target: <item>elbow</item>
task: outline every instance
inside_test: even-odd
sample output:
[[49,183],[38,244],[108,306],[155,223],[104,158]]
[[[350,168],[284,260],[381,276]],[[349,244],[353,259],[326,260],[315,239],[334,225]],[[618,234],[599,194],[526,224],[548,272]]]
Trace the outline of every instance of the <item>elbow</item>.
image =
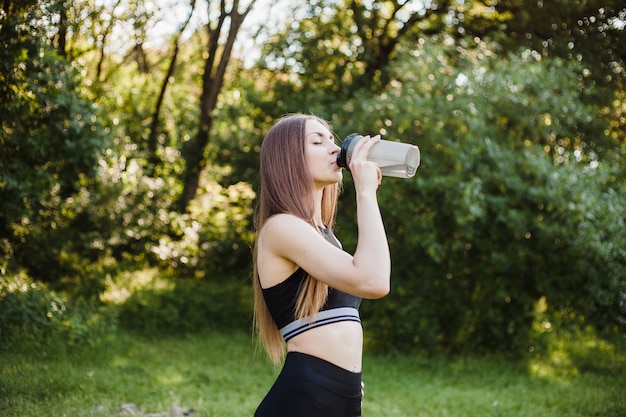
[[375,285],[372,285],[369,289],[368,294],[363,298],[373,299],[377,299],[382,298],[389,294],[390,290],[391,290],[390,285],[390,280],[387,275],[386,279],[378,281]]
[[378,291],[374,293],[373,299],[377,299],[382,298],[389,294],[390,290],[390,285],[387,285],[387,286],[379,288]]
[[380,299],[386,296],[389,292],[389,290],[385,290],[387,291],[373,291],[369,293],[367,294],[369,295],[362,297],[371,300]]

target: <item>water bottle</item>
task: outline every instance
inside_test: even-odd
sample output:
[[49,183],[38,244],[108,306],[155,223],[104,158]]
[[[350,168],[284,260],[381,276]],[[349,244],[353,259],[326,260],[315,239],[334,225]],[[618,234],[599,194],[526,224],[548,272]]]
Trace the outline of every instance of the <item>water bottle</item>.
[[[414,176],[420,163],[420,151],[418,147],[414,145],[405,143],[383,140],[381,140],[370,149],[367,160],[377,163],[381,170],[383,176],[388,176],[402,178],[409,178]],[[345,138],[337,158],[337,165],[348,170],[354,147],[364,136],[354,133]]]

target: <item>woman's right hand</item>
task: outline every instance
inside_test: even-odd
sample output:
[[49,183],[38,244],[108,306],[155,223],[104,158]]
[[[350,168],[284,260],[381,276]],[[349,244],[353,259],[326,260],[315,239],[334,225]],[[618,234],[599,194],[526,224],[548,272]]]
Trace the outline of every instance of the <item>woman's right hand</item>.
[[356,144],[352,156],[350,167],[354,181],[356,192],[358,238],[357,246],[353,258],[353,263],[359,270],[373,272],[371,280],[377,283],[375,287],[380,291],[376,297],[386,296],[390,288],[390,273],[391,267],[389,249],[383,222],[377,200],[376,191],[382,180],[382,173],[377,163],[366,160],[371,148],[380,141],[380,135],[371,137],[366,136]]
[[380,134],[372,137],[366,135],[356,144],[352,154],[350,165],[350,171],[353,177],[355,186],[357,192],[364,191],[371,188],[375,191],[381,183],[382,179],[382,174],[378,165],[374,162],[368,161],[367,157],[371,148],[380,141]]

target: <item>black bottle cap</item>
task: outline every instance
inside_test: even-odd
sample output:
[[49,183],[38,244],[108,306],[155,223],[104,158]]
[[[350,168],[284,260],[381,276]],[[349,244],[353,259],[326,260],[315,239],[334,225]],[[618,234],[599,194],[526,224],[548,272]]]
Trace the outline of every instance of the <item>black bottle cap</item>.
[[344,168],[349,171],[347,156],[348,150],[350,146],[352,139],[360,135],[356,133],[352,133],[345,138],[342,144],[341,149],[337,157],[337,166]]

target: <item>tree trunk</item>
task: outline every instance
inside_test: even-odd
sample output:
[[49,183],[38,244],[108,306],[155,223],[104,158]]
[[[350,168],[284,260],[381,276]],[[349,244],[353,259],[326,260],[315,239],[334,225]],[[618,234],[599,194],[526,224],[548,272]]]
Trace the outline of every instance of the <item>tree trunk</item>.
[[[178,206],[180,212],[186,212],[189,202],[196,196],[199,185],[201,174],[207,163],[204,154],[209,141],[212,124],[212,114],[216,107],[219,93],[222,87],[225,73],[236,37],[243,21],[252,8],[255,0],[251,1],[243,13],[238,13],[239,0],[234,0],[229,11],[226,7],[226,0],[221,0],[220,13],[217,23],[214,27],[208,22],[207,27],[209,37],[208,56],[205,62],[200,100],[200,115],[197,135],[194,140],[189,141],[183,150],[183,156],[186,162],[186,168],[184,178],[184,186]],[[225,43],[221,46],[219,41],[225,22],[227,18],[231,19]]]
[[66,53],[66,45],[68,26],[67,6],[62,1],[59,5],[59,19],[57,41],[57,51],[58,55],[64,58],[67,58]]
[[157,152],[158,146],[158,138],[161,131],[160,118],[161,109],[169,81],[174,72],[176,66],[180,40],[184,31],[188,25],[194,12],[196,0],[191,0],[190,10],[186,20],[180,25],[176,34],[174,35],[173,50],[167,72],[163,80],[159,94],[152,115],[149,135],[147,140],[148,162],[148,171],[150,176],[153,176],[156,168],[160,162]]
[[99,49],[99,58],[96,67],[96,74],[95,79],[100,81],[105,57],[106,56],[105,51],[107,39],[109,35],[112,31],[114,24],[114,19],[116,9],[120,6],[121,0],[117,0],[110,8],[110,13],[111,17],[105,26],[101,34],[102,38]]

